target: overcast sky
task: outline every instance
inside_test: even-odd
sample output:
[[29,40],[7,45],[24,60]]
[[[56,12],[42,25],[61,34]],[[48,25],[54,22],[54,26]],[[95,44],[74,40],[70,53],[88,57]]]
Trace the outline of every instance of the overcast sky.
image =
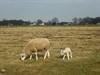
[[61,21],[71,21],[72,19],[72,18],[76,17],[80,18],[78,17],[83,17],[81,18],[89,16],[92,17],[96,17],[100,16],[100,0],[0,0],[0,20],[7,19],[19,19],[32,21],[36,21],[38,19],[42,19],[43,21],[47,21],[52,19],[52,18],[56,17]]

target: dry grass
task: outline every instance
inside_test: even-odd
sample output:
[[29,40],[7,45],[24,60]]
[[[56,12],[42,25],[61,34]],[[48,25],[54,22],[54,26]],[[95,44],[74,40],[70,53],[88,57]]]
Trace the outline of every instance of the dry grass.
[[[100,73],[100,27],[0,27],[0,75],[99,75]],[[27,59],[24,61],[19,60],[19,56],[21,51],[28,41],[32,39],[33,38],[48,38],[51,42],[52,46],[51,53],[51,58],[44,60],[43,59],[43,53],[39,53],[39,61],[37,61],[33,58],[31,61]],[[73,59],[72,59],[68,61],[67,59],[63,60],[60,57],[59,59],[60,48],[70,47],[72,49],[73,55]],[[5,72],[2,72],[2,70],[5,70]]]

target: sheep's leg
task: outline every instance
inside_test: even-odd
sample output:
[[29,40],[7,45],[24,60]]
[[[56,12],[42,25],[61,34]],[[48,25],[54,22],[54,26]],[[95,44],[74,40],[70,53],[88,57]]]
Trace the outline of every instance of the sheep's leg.
[[65,56],[64,54],[63,59],[65,59],[66,55]]
[[38,60],[37,51],[35,54],[36,56],[36,60]]
[[48,51],[46,51],[44,56],[44,60],[45,59],[48,53]]
[[48,52],[47,50],[48,57],[49,59],[50,55],[49,50]]
[[29,60],[33,59],[32,58],[32,55],[31,54]]

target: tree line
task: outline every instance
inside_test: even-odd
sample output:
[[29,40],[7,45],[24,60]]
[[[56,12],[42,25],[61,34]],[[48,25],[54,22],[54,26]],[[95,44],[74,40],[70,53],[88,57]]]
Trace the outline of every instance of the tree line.
[[91,24],[95,24],[100,23],[100,17],[91,18],[91,17],[79,18],[76,17],[72,19],[73,23],[73,24],[78,25],[76,24],[82,25]]
[[0,21],[0,25],[3,26],[8,26],[8,25],[10,26],[17,25],[15,26],[20,25],[24,25],[22,26],[27,25],[31,24],[30,23],[30,21],[17,20],[9,20],[3,19],[5,20]]
[[91,18],[91,17],[78,18],[76,17],[72,19],[72,22],[59,22],[58,18],[56,17],[52,18],[54,19],[47,21],[49,22],[44,22],[40,19],[38,19],[38,20],[33,22],[20,20],[9,20],[3,19],[5,20],[0,21],[0,26],[20,26],[33,25],[83,25],[96,24],[94,25],[99,24],[100,24],[100,17]]

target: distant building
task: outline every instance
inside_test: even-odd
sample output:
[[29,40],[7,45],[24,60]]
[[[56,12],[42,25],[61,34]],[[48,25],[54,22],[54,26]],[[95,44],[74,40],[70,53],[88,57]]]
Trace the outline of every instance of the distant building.
[[62,22],[59,24],[64,25],[68,25],[68,22]]
[[97,23],[97,25],[100,25],[100,23]]
[[39,24],[40,25],[45,25],[44,21],[43,23]]
[[38,25],[35,23],[34,21],[34,23],[30,24],[30,26]]

